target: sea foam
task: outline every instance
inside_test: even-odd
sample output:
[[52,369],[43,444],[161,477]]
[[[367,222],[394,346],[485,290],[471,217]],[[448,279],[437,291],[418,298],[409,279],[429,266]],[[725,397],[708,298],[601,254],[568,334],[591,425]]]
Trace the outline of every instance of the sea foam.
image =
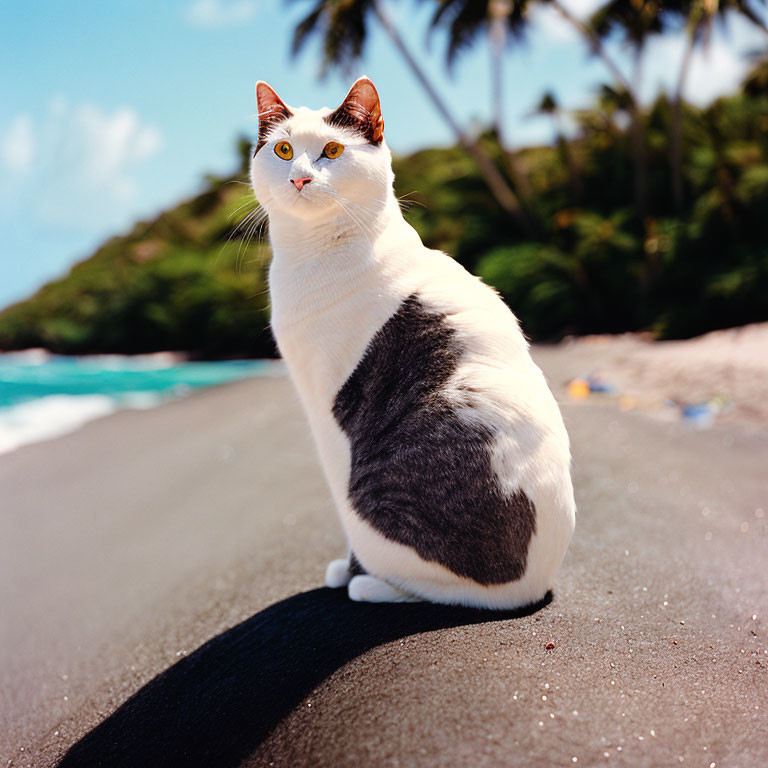
[[162,353],[129,357],[117,355],[103,355],[77,358],[52,355],[44,350],[27,350],[19,353],[0,354],[0,454],[7,453],[27,444],[57,437],[80,428],[83,424],[121,409],[141,409],[150,408],[168,400],[182,397],[195,390],[253,376],[284,375],[280,362],[251,360],[183,363],[175,353]]
[[50,395],[9,407],[0,409],[0,454],[10,452],[24,445],[61,436],[78,428],[89,421],[109,414],[117,410],[118,404],[114,398],[104,395]]

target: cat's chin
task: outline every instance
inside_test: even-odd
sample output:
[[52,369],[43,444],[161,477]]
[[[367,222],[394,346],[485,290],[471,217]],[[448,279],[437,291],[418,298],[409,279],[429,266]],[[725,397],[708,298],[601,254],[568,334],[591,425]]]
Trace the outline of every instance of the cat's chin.
[[311,221],[326,218],[338,209],[334,206],[332,201],[311,199],[312,198],[302,196],[293,201],[291,204],[278,206],[274,210],[269,212],[271,215],[276,214],[302,220]]

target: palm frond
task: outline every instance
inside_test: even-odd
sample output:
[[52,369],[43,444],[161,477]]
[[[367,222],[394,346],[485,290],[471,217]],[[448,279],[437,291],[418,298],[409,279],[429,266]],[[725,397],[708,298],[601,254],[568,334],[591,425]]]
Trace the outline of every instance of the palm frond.
[[[447,29],[448,38],[446,52],[446,59],[449,69],[453,67],[460,54],[472,45],[480,34],[486,34],[492,18],[491,7],[492,0],[440,0],[430,23],[430,33],[439,28]],[[525,12],[528,0],[511,0],[509,12],[504,21],[510,36],[519,38],[524,32],[526,23]]]
[[322,54],[322,72],[334,67],[348,67],[362,56],[367,38],[368,24],[368,15],[373,10],[374,0],[318,0],[308,14],[297,25],[294,31],[292,45],[292,55],[298,55],[312,38],[318,38],[321,44]]
[[324,3],[320,2],[308,15],[297,24],[293,34],[291,49],[291,55],[295,56],[299,54],[313,34],[317,33],[322,21],[323,7]]

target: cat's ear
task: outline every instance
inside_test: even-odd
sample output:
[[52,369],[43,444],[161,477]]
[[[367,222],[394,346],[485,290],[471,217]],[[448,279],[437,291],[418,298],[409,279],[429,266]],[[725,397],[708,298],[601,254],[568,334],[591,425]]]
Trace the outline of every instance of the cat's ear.
[[361,77],[353,85],[340,107],[325,118],[326,122],[332,125],[357,130],[372,144],[380,144],[383,138],[384,123],[382,118],[379,97],[373,82],[367,77]]
[[267,135],[277,123],[290,118],[293,114],[272,88],[265,81],[259,81],[256,86],[256,95],[259,124],[258,142],[256,148],[256,153],[262,147],[266,140]]

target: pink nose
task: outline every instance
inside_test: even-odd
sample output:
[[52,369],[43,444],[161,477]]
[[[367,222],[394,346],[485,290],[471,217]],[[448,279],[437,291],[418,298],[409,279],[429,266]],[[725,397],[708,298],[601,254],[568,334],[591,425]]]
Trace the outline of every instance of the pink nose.
[[303,186],[310,183],[312,179],[308,177],[296,179],[291,179],[291,181],[294,185],[299,191],[303,188]]

